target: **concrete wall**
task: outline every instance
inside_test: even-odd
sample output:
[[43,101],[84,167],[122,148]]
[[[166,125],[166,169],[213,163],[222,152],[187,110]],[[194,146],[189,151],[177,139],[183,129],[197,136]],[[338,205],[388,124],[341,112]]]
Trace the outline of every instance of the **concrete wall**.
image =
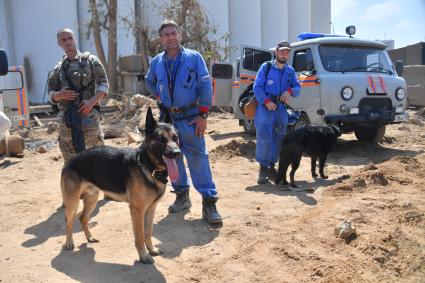
[[[57,44],[56,33],[61,27],[67,26],[76,31],[78,37],[77,26],[78,28],[76,2],[72,1],[43,0],[42,4],[38,1],[14,0],[10,2],[10,11],[5,11],[10,14],[13,21],[10,31],[13,36],[13,49],[12,64],[23,66],[26,60],[25,68],[26,66],[29,98],[31,103],[42,103],[48,73],[62,56],[62,51]],[[68,11],[65,17],[61,11]]]

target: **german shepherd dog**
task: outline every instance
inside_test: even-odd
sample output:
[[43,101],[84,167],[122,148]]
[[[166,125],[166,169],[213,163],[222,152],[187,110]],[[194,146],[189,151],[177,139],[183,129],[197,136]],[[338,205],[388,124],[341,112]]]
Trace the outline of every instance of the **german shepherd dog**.
[[64,246],[66,250],[74,249],[72,230],[75,215],[78,207],[80,196],[83,200],[84,207],[79,218],[88,243],[99,242],[92,235],[88,227],[89,218],[96,205],[100,189],[111,198],[129,203],[136,248],[141,262],[146,264],[155,262],[152,257],[163,253],[152,246],[153,220],[157,204],[165,191],[168,174],[173,182],[178,178],[178,172],[177,165],[175,160],[181,153],[175,128],[172,126],[170,116],[166,115],[163,123],[157,123],[154,119],[151,108],[149,108],[146,117],[145,132],[146,136],[142,144],[138,149],[124,148],[117,148],[106,146],[92,148],[82,152],[65,165],[61,175],[61,189],[65,208],[66,230],[66,242]]
[[338,137],[341,136],[341,131],[339,127],[335,125],[328,126],[312,126],[302,127],[287,134],[282,140],[281,147],[278,172],[277,174],[275,183],[279,184],[281,181],[284,186],[288,184],[286,177],[287,169],[291,163],[290,180],[290,186],[297,189],[294,179],[295,172],[298,168],[303,154],[307,156],[311,157],[311,169],[312,177],[316,178],[318,176],[316,173],[316,162],[319,158],[319,173],[322,178],[326,179],[329,177],[324,174],[324,168],[327,157]]

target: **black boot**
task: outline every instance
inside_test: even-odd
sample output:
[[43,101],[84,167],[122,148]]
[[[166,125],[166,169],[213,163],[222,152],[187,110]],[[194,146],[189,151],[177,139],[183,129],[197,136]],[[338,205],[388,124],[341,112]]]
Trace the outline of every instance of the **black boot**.
[[271,162],[270,163],[268,171],[268,179],[273,182],[275,182],[277,174],[277,169],[276,171],[275,164]]
[[220,215],[217,210],[216,205],[217,198],[215,197],[204,197],[202,203],[203,206],[202,211],[202,217],[210,224],[219,224],[223,223],[222,217]]
[[175,202],[171,205],[169,206],[168,211],[172,213],[176,213],[188,209],[186,210],[190,209],[191,205],[191,202],[189,196],[189,189],[185,190],[187,191],[174,192],[172,192],[176,194],[176,198]]
[[257,182],[259,184],[265,184],[267,181],[268,174],[269,169],[268,168],[264,166],[260,166],[259,176]]

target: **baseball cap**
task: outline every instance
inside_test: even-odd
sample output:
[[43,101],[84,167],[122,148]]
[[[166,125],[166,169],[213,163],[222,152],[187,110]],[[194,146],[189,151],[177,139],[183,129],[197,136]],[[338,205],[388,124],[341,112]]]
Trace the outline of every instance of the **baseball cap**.
[[285,49],[289,50],[291,49],[290,44],[288,41],[281,41],[277,43],[276,48],[276,49],[281,50],[285,50]]

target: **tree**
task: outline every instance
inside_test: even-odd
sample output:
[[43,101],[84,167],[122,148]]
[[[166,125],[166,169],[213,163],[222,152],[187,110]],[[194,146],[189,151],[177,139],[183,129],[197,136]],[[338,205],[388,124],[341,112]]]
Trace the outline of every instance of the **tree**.
[[93,31],[93,36],[96,49],[97,55],[103,65],[106,66],[106,62],[105,55],[102,42],[101,39],[101,31],[99,19],[99,14],[98,12],[96,0],[89,0],[89,5],[92,16],[92,20],[90,26],[92,27]]
[[117,76],[117,0],[109,0],[108,15],[108,77],[110,89],[111,91],[116,93],[118,91]]
[[[89,37],[92,30],[97,54],[100,60],[107,70],[111,93],[115,93],[118,91],[117,78],[117,0],[101,0],[98,4],[96,0],[89,0],[89,8],[92,18],[89,24],[87,37]],[[104,50],[101,38],[101,33],[105,29],[108,33],[108,60],[106,61]]]
[[[207,12],[200,4],[198,0],[172,0],[163,2],[164,3],[153,8],[165,19],[175,20],[182,32],[182,42],[186,47],[194,49],[198,51],[202,54],[208,65],[217,60],[218,61],[226,60],[229,56],[232,48],[228,46],[229,37],[228,33],[216,39],[212,39],[211,36],[217,34],[217,29]],[[140,7],[137,3],[141,1],[135,0],[136,6],[134,16],[126,17],[121,17],[121,19],[133,32],[137,40],[137,51],[144,56],[144,66],[146,63],[146,71],[148,66],[148,56],[153,57],[162,50],[157,29],[142,24],[140,19],[141,15]]]

